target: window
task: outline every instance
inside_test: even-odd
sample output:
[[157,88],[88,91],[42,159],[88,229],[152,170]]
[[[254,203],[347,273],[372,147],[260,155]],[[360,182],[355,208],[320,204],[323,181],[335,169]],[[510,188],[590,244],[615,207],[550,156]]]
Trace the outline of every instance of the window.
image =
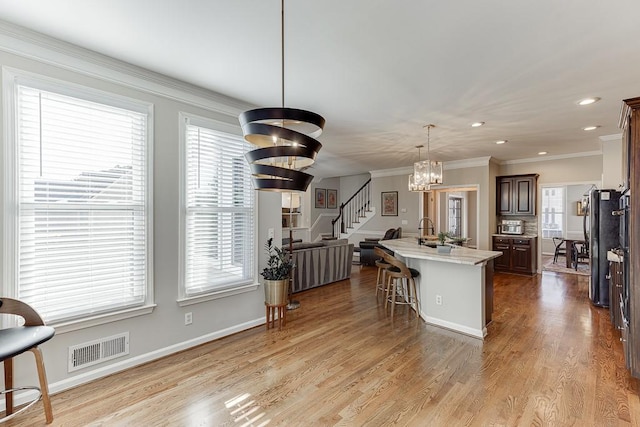
[[543,187],[542,202],[542,238],[564,237],[563,224],[564,224],[565,216],[564,208],[565,204],[564,187]]
[[249,166],[244,156],[250,145],[241,137],[231,133],[221,131],[225,126],[211,120],[182,115],[181,122],[183,126],[183,182],[182,243],[183,247],[181,300],[218,292],[223,296],[225,290],[236,289],[246,285],[255,286],[254,191],[251,185]]
[[462,198],[458,197],[449,197],[448,202],[448,214],[449,232],[452,237],[462,237]]
[[7,217],[15,237],[12,251],[13,262],[5,262],[12,270],[13,293],[35,307],[49,323],[81,319],[145,305],[150,299],[150,262],[149,137],[150,105],[48,80],[14,76],[11,84],[14,109],[10,122],[16,136],[9,141],[7,176],[15,190],[8,195],[12,214]]

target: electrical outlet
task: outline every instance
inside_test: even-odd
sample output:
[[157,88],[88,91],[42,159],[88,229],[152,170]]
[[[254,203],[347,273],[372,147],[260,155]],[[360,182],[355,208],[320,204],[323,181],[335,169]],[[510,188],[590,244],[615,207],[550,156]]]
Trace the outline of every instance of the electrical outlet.
[[441,305],[443,304],[442,297],[441,295],[436,295],[436,305]]
[[185,325],[191,325],[193,321],[192,312],[187,312],[186,314],[185,312],[184,321]]
[[268,231],[268,238],[273,239],[275,235],[274,230],[273,228],[269,228]]

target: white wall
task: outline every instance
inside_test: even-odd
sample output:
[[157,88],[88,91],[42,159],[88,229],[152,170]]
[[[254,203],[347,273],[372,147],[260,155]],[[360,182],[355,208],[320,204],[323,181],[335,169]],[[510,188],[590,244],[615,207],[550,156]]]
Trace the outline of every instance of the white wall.
[[602,188],[609,189],[619,190],[623,182],[623,155],[622,134],[611,138],[605,138],[602,142],[603,161],[602,182]]
[[[0,48],[0,65],[38,74],[152,103],[154,107],[154,218],[154,258],[153,283],[156,307],[150,314],[66,333],[60,333],[42,346],[49,380],[54,392],[215,338],[264,323],[263,289],[182,307],[178,306],[179,214],[178,112],[182,111],[214,119],[237,127],[237,133],[241,135],[237,117],[238,113],[250,107],[203,89],[172,80],[86,51],[76,50],[66,45],[55,51],[45,48],[48,39],[31,35],[7,43],[11,33],[0,24],[1,43]],[[67,374],[67,351],[70,346],[125,331],[130,333],[130,356]],[[280,216],[259,213],[280,212],[280,193],[258,193],[259,218],[256,235],[258,243],[258,267],[265,264],[265,255],[261,249],[267,238],[267,229],[274,228],[278,240],[282,234]],[[38,383],[33,371],[33,359],[28,356],[16,360],[16,384]],[[184,312],[193,312],[193,325],[184,326]],[[8,52],[18,45],[25,56]],[[9,207],[3,206],[1,221]],[[25,44],[24,39],[32,40],[35,44]],[[0,228],[0,236],[4,242],[4,233]],[[33,57],[48,58],[39,61]],[[0,164],[4,164],[4,158],[0,158]]]
[[590,154],[585,156],[573,157],[567,157],[547,158],[541,157],[539,161],[532,161],[510,162],[500,165],[499,171],[501,175],[514,175],[535,173],[539,174],[538,184],[550,183],[601,182],[603,166],[603,159],[601,154]]

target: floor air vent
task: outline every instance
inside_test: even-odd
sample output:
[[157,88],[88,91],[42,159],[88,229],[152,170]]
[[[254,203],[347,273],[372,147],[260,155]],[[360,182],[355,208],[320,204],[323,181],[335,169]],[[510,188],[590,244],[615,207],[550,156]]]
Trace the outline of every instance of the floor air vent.
[[126,332],[121,334],[69,347],[68,370],[70,372],[110,360],[129,354],[129,333]]

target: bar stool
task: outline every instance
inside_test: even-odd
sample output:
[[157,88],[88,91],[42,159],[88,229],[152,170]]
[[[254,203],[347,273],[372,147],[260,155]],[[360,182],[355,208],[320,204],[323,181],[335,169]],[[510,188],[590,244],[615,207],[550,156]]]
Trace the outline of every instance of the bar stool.
[[392,265],[383,260],[383,254],[387,253],[379,247],[375,247],[374,252],[376,256],[380,257],[380,259],[375,260],[375,265],[378,267],[376,283],[376,290],[375,295],[378,296],[378,291],[381,291],[381,293],[386,294],[387,285],[386,280],[386,270]]
[[[4,422],[25,411],[42,399],[45,414],[46,424],[50,424],[53,420],[53,413],[49,393],[43,357],[39,345],[51,339],[55,333],[54,327],[46,326],[43,319],[30,305],[18,300],[2,297],[0,301],[0,314],[8,314],[22,317],[25,323],[21,326],[11,327],[0,330],[0,359],[4,366],[4,384],[6,389],[0,392],[5,396],[5,417],[0,418],[0,422]],[[13,380],[13,358],[27,351],[31,351],[34,355],[40,387],[32,386],[14,387]],[[14,413],[13,397],[14,391],[33,390],[37,392],[37,396]]]
[[[408,267],[402,262],[393,256],[386,253],[383,256],[383,260],[392,265],[386,271],[387,281],[385,309],[388,303],[391,303],[391,314],[393,317],[395,305],[401,304],[408,305],[414,309],[418,318],[419,316],[419,303],[415,281],[415,277],[418,277],[420,273],[416,270]],[[402,283],[406,280],[407,295],[401,295],[398,291],[398,285],[401,293],[403,288]]]

